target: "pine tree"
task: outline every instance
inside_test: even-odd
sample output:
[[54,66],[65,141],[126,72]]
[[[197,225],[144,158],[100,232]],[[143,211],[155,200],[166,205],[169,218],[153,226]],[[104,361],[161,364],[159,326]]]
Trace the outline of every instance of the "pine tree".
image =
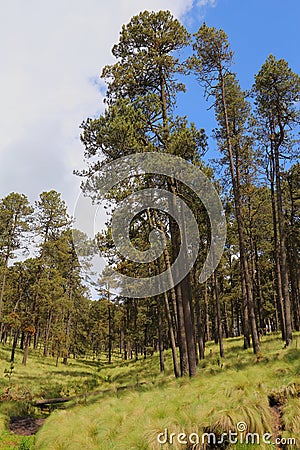
[[[174,108],[177,93],[184,90],[184,84],[177,82],[177,75],[185,72],[185,67],[176,55],[189,43],[189,35],[183,26],[167,11],[161,11],[157,13],[145,11],[132,18],[129,24],[123,26],[118,44],[114,46],[112,52],[117,60],[115,64],[105,67],[102,74],[108,85],[106,100],[108,106],[103,116],[95,120],[88,120],[82,125],[83,131],[82,140],[86,149],[85,155],[89,159],[95,156],[105,155],[105,159],[91,164],[90,169],[82,174],[88,175],[101,168],[101,164],[131,153],[153,151],[176,154],[188,160],[197,159],[199,149],[205,141],[203,130],[198,131],[194,126],[188,126],[186,119],[174,116]],[[181,366],[181,374],[196,375],[196,360],[192,313],[191,282],[189,275],[172,291],[175,297],[177,316],[177,327]],[[177,225],[171,218],[166,228],[173,244],[169,255],[171,261],[177,257],[180,241]],[[180,189],[174,179],[162,181],[162,185],[176,196],[180,194]],[[150,177],[140,178],[139,187],[144,183],[148,186],[154,184]],[[84,189],[95,196],[95,187],[87,182]],[[120,198],[120,189],[115,198]]]
[[253,91],[256,107],[257,132],[260,142],[264,147],[265,153],[271,167],[274,196],[273,216],[274,220],[274,230],[278,235],[278,246],[276,250],[279,257],[279,278],[282,289],[282,294],[284,305],[285,334],[286,346],[290,345],[292,338],[292,320],[286,246],[287,234],[284,215],[282,182],[282,162],[286,157],[295,155],[295,143],[293,131],[299,123],[300,115],[296,105],[300,98],[300,77],[292,71],[284,59],[277,60],[274,56],[270,55],[255,78],[255,83],[253,87]]
[[234,199],[236,221],[238,229],[241,270],[241,278],[243,289],[244,304],[248,309],[254,354],[259,351],[259,339],[255,317],[252,287],[243,224],[241,186],[241,166],[244,162],[245,154],[245,145],[244,134],[245,122],[249,113],[249,107],[234,75],[230,72],[233,56],[227,37],[224,31],[208,27],[204,23],[195,35],[195,41],[193,45],[194,55],[190,60],[190,65],[196,74],[198,80],[205,88],[207,94],[214,97],[214,104],[216,116],[219,126],[217,134],[220,149],[225,155],[224,161],[229,168]]
[[27,197],[23,194],[11,193],[0,201],[0,259],[1,267],[0,306],[0,322],[2,319],[2,314],[4,293],[6,280],[7,271],[9,260],[15,256],[15,252],[24,246],[24,234],[30,230],[30,226],[31,216],[33,209],[30,205]]

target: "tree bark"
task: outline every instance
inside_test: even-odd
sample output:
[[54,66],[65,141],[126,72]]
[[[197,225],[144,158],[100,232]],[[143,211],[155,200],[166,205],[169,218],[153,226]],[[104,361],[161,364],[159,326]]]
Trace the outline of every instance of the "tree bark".
[[280,172],[279,153],[279,145],[274,145],[275,166],[276,186],[276,197],[278,218],[279,240],[280,261],[280,265],[282,278],[282,288],[284,300],[285,319],[286,339],[286,346],[290,345],[292,341],[292,327],[291,306],[289,292],[289,283],[287,266],[286,243],[286,238],[285,221],[283,213],[282,195],[281,178]]
[[158,296],[157,299],[157,304],[158,324],[158,338],[159,350],[160,370],[162,372],[164,372],[165,368],[164,357],[164,347],[163,343],[162,326],[162,319],[161,315],[160,300]]
[[168,327],[171,345],[173,364],[174,374],[177,379],[180,375],[179,370],[176,348],[175,334],[173,329],[172,318],[170,310],[168,296],[167,292],[164,292],[164,298],[166,313],[168,323]]
[[216,310],[217,324],[217,333],[218,337],[219,349],[220,357],[224,357],[223,335],[222,327],[221,312],[219,293],[218,283],[218,279],[216,269],[215,271],[212,278],[213,286],[213,295],[215,303]]
[[273,152],[271,152],[270,165],[270,180],[271,198],[272,210],[273,226],[274,248],[275,281],[277,302],[277,308],[278,310],[281,329],[282,339],[284,342],[286,339],[286,323],[285,316],[284,303],[282,289],[282,281],[280,265],[279,247],[278,230],[278,224],[276,207],[275,194],[275,178],[274,159]]
[[30,341],[31,339],[31,335],[28,333],[27,332],[25,343],[25,347],[22,362],[22,364],[26,366],[28,357]]

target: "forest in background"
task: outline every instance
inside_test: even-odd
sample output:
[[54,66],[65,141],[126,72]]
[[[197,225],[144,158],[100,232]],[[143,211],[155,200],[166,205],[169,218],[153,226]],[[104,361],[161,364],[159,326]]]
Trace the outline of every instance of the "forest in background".
[[[209,249],[211,232],[207,212],[191,190],[175,180],[149,174],[135,176],[130,183],[121,183],[101,199],[110,202],[112,209],[130,193],[145,187],[153,186],[167,190],[185,201],[197,219],[201,240],[201,250],[192,271],[175,287],[156,297],[137,299],[111,295],[105,282],[105,270],[98,286],[100,300],[91,300],[85,284],[80,263],[88,268],[91,254],[97,250],[107,257],[110,265],[116,267],[123,273],[143,277],[149,273],[149,267],[126,260],[117,252],[111,234],[111,224],[91,242],[79,231],[73,230],[73,225],[60,194],[54,191],[43,192],[35,205],[31,205],[24,194],[12,193],[0,200],[0,305],[1,341],[12,345],[11,361],[17,346],[24,350],[23,364],[26,364],[30,347],[41,350],[46,358],[49,354],[67,364],[69,357],[106,354],[110,363],[114,352],[120,353],[124,359],[146,357],[155,351],[159,351],[160,370],[164,371],[164,350],[171,348],[175,376],[195,375],[199,361],[205,357],[205,343],[212,339],[219,344],[220,357],[224,357],[223,338],[244,335],[244,349],[251,347],[257,355],[260,350],[260,336],[268,331],[280,331],[286,348],[291,344],[293,330],[300,330],[299,210],[300,206],[299,125],[300,77],[294,73],[285,60],[270,55],[254,78],[254,84],[244,93],[239,86],[238,75],[233,72],[233,54],[225,32],[203,24],[192,38],[183,25],[167,11],[153,13],[144,11],[123,26],[119,41],[112,50],[116,63],[103,69],[102,76],[107,84],[105,112],[97,119],[88,119],[81,125],[85,167],[79,175],[83,178],[83,192],[100,201],[93,185],[88,182],[91,175],[101,174],[101,167],[123,156],[144,152],[176,155],[197,166],[212,180],[222,199],[227,221],[227,240],[221,262],[211,278],[203,284],[199,284],[198,277]],[[160,230],[167,244],[161,256],[150,268],[155,273],[161,273],[173,264],[179,252],[182,238],[176,223],[170,216],[150,208],[138,215],[131,225],[131,240],[140,251],[149,247],[148,235],[153,230]],[[195,77],[200,85],[198,102],[204,102],[215,111],[216,127],[214,134],[219,150],[219,160],[210,163],[205,160],[207,137],[204,130],[189,122],[187,117],[177,117],[176,112],[177,93],[184,92],[184,77]],[[34,242],[37,255],[23,260],[13,258]],[[81,242],[85,261],[79,260],[73,239],[75,233],[77,244]]]

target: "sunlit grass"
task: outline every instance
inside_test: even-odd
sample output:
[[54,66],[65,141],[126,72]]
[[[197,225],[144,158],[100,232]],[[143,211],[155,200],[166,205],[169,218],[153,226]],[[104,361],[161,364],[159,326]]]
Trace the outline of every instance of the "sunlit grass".
[[[226,358],[220,363],[215,344],[209,343],[207,355],[212,348],[212,356],[201,362],[197,377],[191,380],[186,378],[172,381],[170,369],[164,385],[162,376],[158,372],[158,361],[154,358],[148,361],[141,361],[112,369],[110,380],[114,383],[121,379],[125,382],[130,381],[125,372],[130,368],[131,385],[137,376],[142,380],[148,381],[148,385],[139,388],[137,383],[136,389],[114,394],[92,401],[86,406],[78,406],[73,409],[54,413],[39,432],[36,439],[36,449],[97,449],[139,450],[180,449],[187,448],[174,439],[173,443],[162,445],[157,442],[157,435],[167,429],[169,434],[183,432],[187,434],[196,433],[200,436],[205,432],[214,432],[218,436],[230,430],[235,431],[238,422],[246,422],[249,432],[261,434],[268,432],[272,433],[272,420],[268,397],[271,391],[300,381],[299,376],[300,362],[297,338],[290,349],[283,349],[283,344],[278,335],[272,335],[263,338],[261,354],[255,357],[250,349],[244,352],[241,339],[231,339],[225,342]],[[286,420],[295,410],[298,415],[298,399],[291,399],[285,407]],[[295,420],[285,429],[292,433],[297,433],[299,421]],[[160,383],[153,380],[153,360],[157,365],[157,375]],[[243,444],[236,444],[231,447],[237,449],[250,448]],[[265,447],[261,442],[259,446],[251,445],[252,449]],[[171,367],[170,357],[166,360]]]
[[[35,398],[51,398],[55,397],[79,395],[92,391],[109,389],[113,391],[120,387],[141,385],[144,383],[151,384],[164,383],[168,378],[172,379],[172,370],[170,365],[165,374],[159,374],[158,356],[154,355],[151,359],[134,361],[116,361],[109,365],[103,358],[99,361],[90,359],[82,360],[76,360],[70,359],[68,365],[63,365],[61,362],[56,368],[56,359],[51,357],[45,358],[41,357],[38,352],[31,351],[30,358],[26,366],[22,366],[22,353],[19,349],[16,354],[13,372],[11,378],[11,385],[12,389],[26,390]],[[1,348],[0,355],[0,390],[5,390],[9,385],[9,381],[4,375],[4,370],[10,368],[10,364],[9,360],[10,352],[9,347]]]
[[[238,422],[246,422],[249,431],[259,433],[272,432],[272,417],[269,405],[269,395],[273,392],[288,399],[283,408],[284,436],[299,436],[300,410],[297,386],[300,382],[300,335],[297,333],[290,349],[285,349],[278,333],[263,337],[260,355],[254,355],[251,349],[243,350],[242,338],[224,340],[225,358],[221,361],[218,355],[218,347],[212,342],[207,344],[206,359],[200,362],[197,376],[191,380],[187,378],[173,379],[171,352],[166,352],[166,373],[159,373],[159,359],[157,354],[145,359],[124,361],[116,354],[111,365],[104,359],[71,360],[66,367],[60,362],[57,368],[55,359],[50,357],[45,359],[37,352],[31,351],[27,366],[21,364],[22,352],[18,350],[11,380],[11,389],[28,390],[34,399],[64,396],[76,396],[74,400],[65,405],[65,410],[53,411],[36,437],[35,450],[83,449],[94,450],[135,450],[188,449],[193,447],[184,446],[174,439],[172,444],[160,445],[157,440],[158,434],[168,430],[168,436],[173,433],[199,434],[213,432],[219,437],[225,432],[234,431]],[[33,412],[26,402],[7,402],[0,405],[0,426],[4,430],[9,416]],[[0,388],[3,392],[8,386],[9,380],[4,377],[4,370],[9,368],[9,348],[1,348]],[[4,450],[9,435],[3,430],[0,439],[0,449]],[[226,447],[238,450],[246,449],[250,446],[241,443]],[[259,446],[251,445],[251,449],[264,448],[262,442]],[[202,448],[196,445],[195,450]]]

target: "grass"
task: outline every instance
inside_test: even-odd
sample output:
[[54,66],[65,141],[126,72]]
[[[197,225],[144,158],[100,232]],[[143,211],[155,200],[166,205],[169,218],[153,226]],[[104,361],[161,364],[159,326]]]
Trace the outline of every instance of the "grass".
[[[262,435],[267,432],[272,433],[274,419],[269,406],[269,396],[282,400],[283,422],[285,430],[282,434],[283,438],[296,437],[300,445],[300,403],[299,399],[300,373],[300,336],[298,332],[289,350],[284,348],[280,336],[273,334],[262,338],[261,354],[254,356],[251,349],[246,351],[242,349],[242,340],[238,338],[227,339],[224,344],[226,358],[220,361],[217,348],[212,342],[208,344],[206,354],[213,353],[200,363],[197,377],[193,379],[183,378],[174,381],[172,372],[171,355],[166,351],[166,373],[160,375],[158,355],[145,360],[123,362],[119,359],[109,366],[103,361],[70,361],[70,365],[55,367],[55,361],[49,358],[44,362],[38,354],[32,353],[27,368],[20,365],[21,354],[17,353],[17,359],[11,380],[12,386],[28,389],[36,397],[86,393],[86,395],[68,404],[65,410],[57,410],[52,413],[36,436],[34,448],[40,450],[86,449],[91,450],[145,450],[206,448],[194,444],[198,435],[214,432],[220,440],[223,433],[235,432],[238,422],[244,422],[250,432]],[[228,437],[223,446],[216,447],[237,449],[276,448],[261,442],[259,446],[239,443],[229,446]],[[157,439],[158,434],[166,431],[176,435],[172,443],[160,444]],[[185,433],[191,442],[186,445],[179,444],[177,437],[180,433]],[[1,414],[11,415],[11,411],[6,411],[5,404],[0,407]],[[0,366],[2,373],[9,364],[5,359]],[[94,395],[89,395],[89,391],[107,391]],[[245,440],[245,433],[238,433],[239,440]],[[3,378],[0,385],[3,390],[7,379]],[[0,449],[21,447],[2,447],[0,438]],[[287,446],[287,448],[300,448],[300,446]],[[5,354],[6,360],[9,352],[2,350]]]
[[[21,365],[22,357],[22,352],[17,350],[13,372],[11,377],[12,391],[35,398],[51,398],[65,396],[79,395],[91,390],[104,390],[109,389],[113,390],[129,384],[139,384],[145,382],[165,382],[169,377],[172,378],[171,366],[165,375],[159,375],[157,368],[157,357],[147,360],[145,365],[143,359],[136,361],[131,360],[125,362],[120,359],[119,355],[115,355],[115,360],[113,364],[108,365],[105,358],[96,361],[91,359],[81,360],[74,360],[70,359],[68,365],[59,364],[56,368],[56,358],[42,358],[38,352],[31,352],[27,366]],[[0,391],[8,387],[9,383],[8,379],[4,375],[4,370],[10,367],[9,359],[10,353],[8,348],[2,348],[0,352],[0,374],[3,373],[3,377],[0,376]]]

